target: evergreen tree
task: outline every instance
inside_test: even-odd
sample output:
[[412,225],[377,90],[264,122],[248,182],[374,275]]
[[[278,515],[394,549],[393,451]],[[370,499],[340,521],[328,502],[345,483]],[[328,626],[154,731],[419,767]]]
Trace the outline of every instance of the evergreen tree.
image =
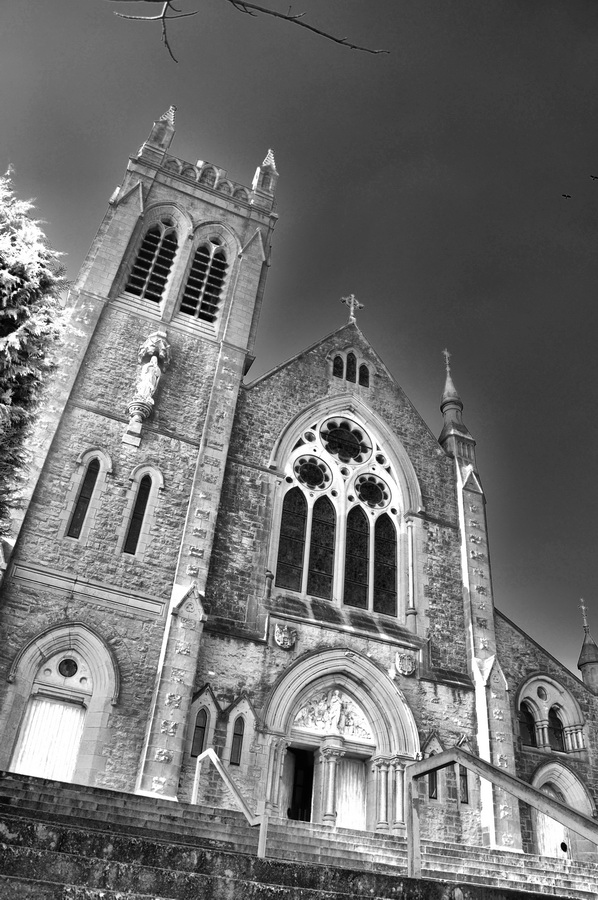
[[61,306],[59,296],[64,283],[58,260],[60,254],[49,248],[39,222],[31,218],[32,202],[17,199],[15,195],[9,172],[0,179],[0,536],[9,532],[10,510],[17,505],[18,485],[26,476],[26,456],[24,439],[34,419],[43,384],[54,365],[49,351],[60,337]]

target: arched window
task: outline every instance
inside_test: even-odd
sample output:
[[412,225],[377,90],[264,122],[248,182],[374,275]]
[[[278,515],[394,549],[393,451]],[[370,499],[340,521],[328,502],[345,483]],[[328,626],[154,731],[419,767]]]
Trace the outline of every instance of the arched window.
[[150,475],[145,475],[140,481],[134,506],[127,534],[123,548],[123,552],[130,554],[135,554],[136,552],[143,522],[152,486],[152,481]]
[[88,465],[86,473],[83,479],[67,531],[67,537],[79,538],[91,500],[100,469],[100,463],[97,458],[93,458]]
[[365,364],[361,364],[359,368],[359,385],[365,387],[369,387],[369,369]]
[[180,311],[195,318],[211,323],[215,322],[218,316],[224,282],[228,266],[225,253],[220,244],[219,239],[213,239],[200,245],[195,253],[188,276],[180,306]]
[[383,514],[376,520],[375,527],[374,560],[374,584],[373,607],[375,612],[396,616],[397,612],[397,537],[395,528],[387,514]]
[[278,586],[296,591],[302,591],[302,579],[307,517],[307,503],[303,494],[299,488],[294,488],[285,495],[282,512],[276,580]]
[[361,608],[367,608],[368,602],[369,560],[369,523],[363,510],[359,507],[354,507],[349,513],[347,519],[347,537],[345,567],[344,598],[345,605]]
[[[433,770],[428,773],[428,798],[434,800],[438,800],[439,796],[438,787],[438,770]],[[434,755],[433,753],[428,754],[430,757]]]
[[346,369],[346,380],[350,382],[356,382],[357,364],[356,357],[354,353],[350,352],[347,356]]
[[334,508],[328,498],[322,497],[315,502],[313,509],[311,529],[307,589],[309,594],[326,599],[331,599],[334,564],[335,532],[336,528],[336,516]]
[[231,748],[230,761],[230,765],[240,765],[241,760],[244,732],[244,720],[242,716],[238,716],[234,724]]
[[334,357],[333,364],[333,376],[342,379],[344,376],[344,362],[342,357],[338,355]]
[[202,753],[205,748],[208,720],[207,712],[205,708],[201,708],[198,712],[195,723],[190,756],[193,757],[197,757]]
[[549,712],[548,717],[548,736],[551,749],[564,752],[565,748],[563,724],[559,716],[555,707],[552,707]]
[[537,746],[535,719],[527,703],[522,702],[519,711],[519,731],[521,740],[524,745],[533,747]]
[[173,222],[169,219],[165,218],[147,230],[143,239],[134,264],[131,270],[125,291],[153,302],[160,302],[164,289],[178,246],[177,234]]

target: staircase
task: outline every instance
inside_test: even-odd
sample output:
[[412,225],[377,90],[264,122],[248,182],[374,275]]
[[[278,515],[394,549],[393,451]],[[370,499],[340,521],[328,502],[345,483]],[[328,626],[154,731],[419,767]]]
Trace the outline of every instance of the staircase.
[[0,775],[0,900],[234,900],[459,900],[532,900],[534,895],[593,900],[598,896],[598,865],[436,842],[423,842],[424,877],[417,881],[406,878],[406,843],[404,838],[278,819],[269,819],[265,860],[257,857],[259,829],[249,827],[241,812],[191,805],[10,774]]

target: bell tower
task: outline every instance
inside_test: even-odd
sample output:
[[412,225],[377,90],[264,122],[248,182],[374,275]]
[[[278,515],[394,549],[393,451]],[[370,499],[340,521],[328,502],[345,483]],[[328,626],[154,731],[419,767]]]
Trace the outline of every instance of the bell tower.
[[[258,168],[251,187],[230,180],[225,169],[201,159],[192,165],[169,154],[175,130],[174,106],[155,122],[147,139],[130,159],[122,183],[117,187],[68,300],[70,323],[64,359],[39,424],[26,506],[3,591],[4,632],[18,642],[71,620],[83,623],[109,646],[119,640],[130,672],[124,683],[139,716],[128,773],[117,782],[110,777],[110,715],[96,718],[92,740],[88,715],[81,745],[87,755],[72,777],[105,786],[169,794],[176,792],[177,768],[203,622],[201,599],[205,588],[229,442],[240,383],[251,362],[270,258],[271,237],[276,221],[275,192],[278,175],[272,150]],[[9,748],[27,698],[9,690],[0,709],[0,720],[9,730]],[[35,597],[27,600],[27,634],[23,636],[24,595]],[[177,696],[176,705],[163,709],[166,694]],[[194,610],[179,616],[183,596]],[[3,768],[10,766],[9,749],[4,750]],[[139,752],[145,761],[139,776]]]

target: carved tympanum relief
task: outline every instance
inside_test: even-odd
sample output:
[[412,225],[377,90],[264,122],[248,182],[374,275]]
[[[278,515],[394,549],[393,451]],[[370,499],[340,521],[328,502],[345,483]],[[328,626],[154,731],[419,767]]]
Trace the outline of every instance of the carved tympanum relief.
[[346,738],[361,741],[374,741],[368,720],[362,710],[352,698],[343,693],[338,688],[322,693],[313,695],[297,713],[293,723],[293,727],[325,735],[340,735]]

